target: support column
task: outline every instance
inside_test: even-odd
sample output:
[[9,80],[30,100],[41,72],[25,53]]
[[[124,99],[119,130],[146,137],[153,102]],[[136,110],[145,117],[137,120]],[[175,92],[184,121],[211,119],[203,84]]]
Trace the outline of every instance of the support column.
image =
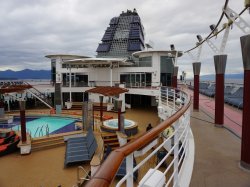
[[59,114],[60,114],[62,106],[62,94],[61,87],[61,83],[55,83],[55,87],[54,100],[54,104],[56,108],[56,113]]
[[88,130],[90,124],[89,121],[89,116],[88,111],[89,113],[88,108],[88,101],[84,101],[82,107],[82,120],[83,118],[82,122],[82,126],[83,128],[81,129],[85,130]]
[[192,63],[193,67],[194,79],[194,84],[193,99],[193,109],[195,110],[199,110],[199,78],[200,74],[201,62],[196,62]]
[[178,70],[178,66],[174,66],[174,68],[172,80],[172,86],[173,88],[177,88],[177,82]]
[[250,35],[245,35],[247,36],[243,36],[240,38],[241,42],[242,54],[244,69],[244,83],[243,102],[243,110],[242,129],[241,149],[241,157],[240,166],[246,169],[250,170],[250,120],[249,116],[250,112],[250,66],[250,52],[249,54],[250,48]]
[[25,110],[25,101],[19,101],[20,113],[21,130],[21,137],[22,143],[26,143],[27,139],[26,134],[26,125]]
[[102,124],[103,121],[103,96],[99,96],[100,104],[100,120]]
[[216,79],[215,98],[215,122],[214,120],[215,125],[221,127],[224,123],[224,77],[226,65],[227,57],[227,55],[215,55],[214,58],[214,62],[216,75]]
[[4,98],[3,100],[1,93],[0,95],[0,118],[4,118],[5,113],[4,108]]
[[71,92],[72,86],[72,79],[71,75],[72,77],[71,69],[71,65],[69,68],[69,91],[70,99],[69,99],[71,103],[72,101],[72,90]]
[[116,101],[119,103],[117,103],[118,109],[118,131],[121,131],[121,113],[122,101],[120,100]]
[[113,68],[111,63],[110,70],[110,85],[112,88],[113,84],[113,74],[112,70]]

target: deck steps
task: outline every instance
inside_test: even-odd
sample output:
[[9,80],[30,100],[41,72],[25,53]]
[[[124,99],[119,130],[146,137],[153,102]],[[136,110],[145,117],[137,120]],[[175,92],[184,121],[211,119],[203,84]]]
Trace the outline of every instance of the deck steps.
[[[104,143],[104,148],[106,149],[108,145],[112,148],[112,150],[116,149],[116,148],[120,147],[120,145],[116,134],[114,133],[101,133],[102,138]],[[134,137],[128,137],[128,142],[134,139]]]
[[119,144],[117,136],[115,133],[103,133],[101,134],[104,144],[104,148],[106,149],[108,145],[109,145],[112,149],[113,150],[119,147]]
[[59,134],[51,135],[47,137],[46,136],[44,137],[34,138],[32,141],[31,147],[32,151],[44,150],[45,149],[54,148],[56,147],[65,145],[64,138],[66,136],[78,136],[83,134],[82,131],[74,131],[72,132],[68,132]]
[[63,142],[59,142],[55,143],[51,143],[37,146],[33,147],[32,146],[32,151],[38,151],[42,150],[49,149],[65,145],[65,143]]
[[65,145],[63,136],[57,136],[55,137],[47,137],[43,139],[41,139],[33,140],[32,143],[31,148],[32,146],[32,151],[37,151],[46,149],[53,148],[60,146]]

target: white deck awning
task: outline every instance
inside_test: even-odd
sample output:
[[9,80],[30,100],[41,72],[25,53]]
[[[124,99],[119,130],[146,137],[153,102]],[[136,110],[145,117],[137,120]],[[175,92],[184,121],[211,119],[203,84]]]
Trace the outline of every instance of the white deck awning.
[[127,58],[86,58],[82,59],[83,58],[79,59],[75,59],[63,61],[63,64],[74,65],[100,65],[98,66],[107,65],[105,66],[117,63],[120,65],[132,65],[133,63],[127,61]]

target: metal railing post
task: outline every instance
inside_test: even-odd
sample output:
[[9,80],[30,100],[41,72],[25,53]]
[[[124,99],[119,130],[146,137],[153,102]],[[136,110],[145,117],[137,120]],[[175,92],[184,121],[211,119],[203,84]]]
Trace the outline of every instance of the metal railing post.
[[174,185],[178,184],[178,173],[179,175],[178,169],[179,153],[178,154],[179,150],[179,142],[178,138],[179,139],[178,131],[179,123],[179,119],[175,124],[175,129],[177,129],[174,136],[174,147],[175,145],[174,152],[174,160],[175,158],[174,163],[174,180],[173,184],[175,184],[172,186],[176,186]]
[[133,186],[133,153],[129,155],[126,157],[126,173],[127,173],[131,174],[129,175],[126,181],[126,186],[129,187]]
[[173,108],[176,112],[176,107],[175,109],[176,105],[175,103],[176,97],[176,93],[174,88],[173,95]]
[[169,97],[169,91],[167,87],[166,91],[167,90],[166,94],[167,96],[167,105],[168,107],[168,102],[169,98],[168,95]]

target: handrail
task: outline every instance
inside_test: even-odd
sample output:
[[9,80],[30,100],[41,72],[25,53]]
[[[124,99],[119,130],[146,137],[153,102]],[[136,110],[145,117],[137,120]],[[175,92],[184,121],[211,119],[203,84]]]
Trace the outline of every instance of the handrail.
[[43,136],[43,129],[44,125],[42,125],[39,132],[39,137]]
[[50,109],[54,108],[51,106],[45,101],[34,93],[30,90],[27,90],[27,92],[28,92],[38,99],[40,101],[50,108]]
[[49,127],[47,123],[46,128],[46,136],[49,136]]
[[35,132],[34,136],[34,138],[39,130],[40,126],[38,126]]
[[188,103],[181,108],[173,115],[166,120],[150,130],[150,131],[141,135],[136,139],[121,147],[111,152],[110,154],[97,171],[91,179],[86,185],[87,187],[98,186],[110,186],[111,183],[124,158],[134,152],[134,151],[139,149],[145,146],[155,139],[163,130],[167,128],[176,121],[187,111],[191,104],[191,102],[190,95],[186,93],[188,96]]

